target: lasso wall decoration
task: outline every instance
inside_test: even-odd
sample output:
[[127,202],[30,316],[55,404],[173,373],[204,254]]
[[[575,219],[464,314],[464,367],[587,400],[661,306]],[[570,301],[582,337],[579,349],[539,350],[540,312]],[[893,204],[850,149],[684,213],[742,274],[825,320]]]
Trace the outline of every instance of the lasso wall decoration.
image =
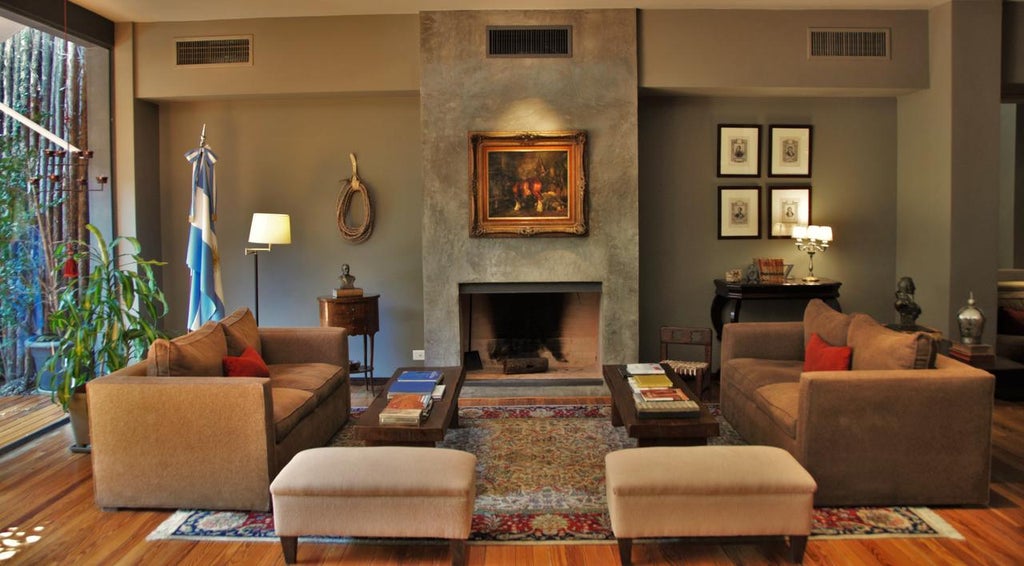
[[[336,215],[338,228],[344,238],[356,243],[360,243],[368,239],[372,233],[374,217],[374,210],[368,187],[358,178],[357,163],[355,154],[350,154],[353,172],[352,177],[345,182],[339,194],[336,209]],[[346,222],[352,203],[352,199],[358,194],[362,199],[364,215],[361,225],[353,227]]]

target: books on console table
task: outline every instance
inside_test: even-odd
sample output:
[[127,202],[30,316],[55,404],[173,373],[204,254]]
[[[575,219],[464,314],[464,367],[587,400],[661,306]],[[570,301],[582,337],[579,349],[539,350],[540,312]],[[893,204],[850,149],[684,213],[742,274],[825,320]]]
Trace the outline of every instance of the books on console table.
[[659,363],[631,363],[626,365],[626,373],[633,376],[644,375],[665,375],[665,370]]
[[379,425],[417,425],[426,418],[432,406],[431,395],[401,394],[389,398],[388,404],[380,413],[378,417]]
[[397,380],[388,387],[387,398],[391,399],[397,395],[406,394],[426,395],[431,396],[435,388],[435,382],[426,380],[416,381],[417,380],[407,381]]
[[632,389],[636,390],[643,389],[649,389],[670,388],[674,385],[666,374],[659,375],[639,375],[628,377],[627,381]]
[[692,400],[678,401],[645,401],[634,396],[634,400],[636,405],[637,417],[641,419],[652,418],[680,418],[697,417],[700,413],[700,407],[698,403]]
[[404,370],[399,376],[397,380],[399,382],[414,381],[429,381],[435,384],[441,381],[443,377],[443,372],[439,370]]

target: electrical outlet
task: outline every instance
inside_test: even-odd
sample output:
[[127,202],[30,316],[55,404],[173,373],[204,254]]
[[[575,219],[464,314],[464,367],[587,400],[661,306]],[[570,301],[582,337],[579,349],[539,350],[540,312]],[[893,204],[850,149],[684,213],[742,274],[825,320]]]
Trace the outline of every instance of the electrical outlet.
[[413,350],[412,353],[412,359],[414,360],[418,360],[420,361],[425,360],[425,350]]

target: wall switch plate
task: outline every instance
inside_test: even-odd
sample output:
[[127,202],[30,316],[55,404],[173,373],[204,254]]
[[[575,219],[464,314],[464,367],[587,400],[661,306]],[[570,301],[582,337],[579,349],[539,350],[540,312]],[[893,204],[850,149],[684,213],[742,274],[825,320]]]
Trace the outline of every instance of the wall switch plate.
[[412,359],[421,361],[425,359],[425,350],[413,350],[412,353]]

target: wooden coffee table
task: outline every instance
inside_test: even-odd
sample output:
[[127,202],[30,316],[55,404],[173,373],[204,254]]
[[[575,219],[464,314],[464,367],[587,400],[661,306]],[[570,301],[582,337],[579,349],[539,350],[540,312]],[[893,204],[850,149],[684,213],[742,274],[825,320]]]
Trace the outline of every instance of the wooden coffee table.
[[662,364],[674,386],[683,389],[690,398],[698,401],[700,408],[699,415],[683,418],[652,418],[638,419],[632,393],[626,379],[625,365],[603,365],[603,377],[611,393],[612,401],[612,426],[625,426],[628,436],[637,439],[638,446],[670,446],[705,445],[710,437],[719,435],[719,423],[706,407],[677,374],[668,365]]
[[[368,446],[432,446],[443,439],[448,428],[458,428],[458,397],[464,382],[465,372],[461,366],[446,367],[414,367],[398,368],[371,404],[353,425],[354,438],[363,440]],[[378,416],[387,404],[387,390],[402,372],[407,370],[418,371],[435,369],[443,371],[444,376],[442,382],[446,386],[442,399],[434,401],[430,414],[425,421],[418,425],[379,425]]]

